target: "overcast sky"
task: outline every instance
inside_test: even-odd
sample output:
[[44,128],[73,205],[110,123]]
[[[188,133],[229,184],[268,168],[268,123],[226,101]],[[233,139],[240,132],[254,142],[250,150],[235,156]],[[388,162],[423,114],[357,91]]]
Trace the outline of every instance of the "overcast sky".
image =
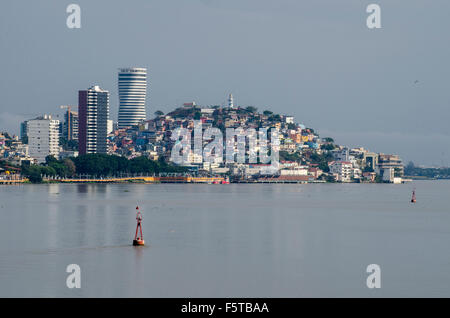
[[[228,93],[233,93],[237,104],[242,106],[253,105],[262,111],[268,109],[277,113],[294,115],[297,121],[315,129],[322,137],[331,136],[340,144],[365,147],[373,151],[400,154],[405,162],[412,160],[418,164],[450,165],[450,40],[450,0],[207,0],[161,1],[139,0],[120,1],[104,0],[42,0],[38,1],[2,0],[0,7],[0,129],[18,133],[20,121],[44,113],[63,114],[58,105],[77,105],[77,91],[96,84],[110,91],[111,117],[116,120],[118,108],[117,85],[117,68],[127,66],[147,67],[149,84],[147,104],[147,116],[158,110],[169,111],[186,101],[195,101],[201,105],[225,104]],[[371,3],[380,4],[382,11],[382,29],[371,30],[366,27],[366,6]],[[66,8],[71,2],[81,5],[81,29],[68,29],[66,25]]]

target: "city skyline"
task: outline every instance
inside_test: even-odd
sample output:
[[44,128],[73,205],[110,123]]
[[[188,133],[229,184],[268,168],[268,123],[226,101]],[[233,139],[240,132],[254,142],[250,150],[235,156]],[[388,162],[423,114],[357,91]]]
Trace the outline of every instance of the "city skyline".
[[[266,1],[228,2],[200,1],[171,4],[152,2],[135,4],[80,1],[83,23],[80,30],[69,30],[65,25],[65,5],[50,0],[31,4],[19,1],[6,4],[0,15],[10,31],[3,34],[1,67],[6,75],[0,82],[0,90],[4,93],[0,111],[0,129],[18,134],[20,121],[45,113],[55,113],[59,104],[76,104],[76,91],[84,88],[86,83],[97,83],[111,92],[111,116],[116,121],[118,112],[117,67],[125,65],[142,65],[151,70],[152,87],[147,119],[157,110],[167,111],[187,101],[194,100],[203,105],[223,104],[229,91],[236,97],[240,106],[248,105],[292,115],[306,125],[317,129],[321,135],[334,137],[339,143],[354,146],[362,145],[373,150],[399,154],[404,160],[426,165],[450,165],[450,131],[446,121],[449,98],[447,93],[449,68],[446,58],[450,51],[449,43],[443,40],[449,23],[444,15],[450,3],[438,0],[426,5],[418,3],[403,4],[382,1],[384,27],[379,30],[368,30],[365,24],[367,2],[359,3],[325,1],[321,3],[285,1],[275,3]],[[8,12],[30,10],[35,13],[28,19],[13,21]],[[139,21],[132,27],[125,27],[116,20],[119,15]],[[116,45],[118,36],[136,43],[133,47]],[[83,52],[76,50],[84,42],[93,48]],[[27,91],[21,99],[15,98],[24,87]],[[108,23],[95,19],[102,14]],[[31,38],[35,40],[22,43],[21,38]],[[21,85],[11,85],[20,79]],[[54,87],[58,87],[58,94],[54,94]],[[103,13],[105,4],[109,13]]]

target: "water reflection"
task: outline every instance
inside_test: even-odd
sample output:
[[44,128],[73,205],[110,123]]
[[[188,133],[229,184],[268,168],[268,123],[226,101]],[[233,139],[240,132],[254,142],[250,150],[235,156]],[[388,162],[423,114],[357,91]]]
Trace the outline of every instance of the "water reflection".
[[[415,206],[408,204],[410,188],[363,185],[351,186],[339,185],[197,185],[91,184],[55,184],[5,188],[0,191],[0,202],[6,207],[0,210],[0,296],[80,296],[65,288],[65,266],[72,263],[79,264],[87,280],[82,289],[83,297],[164,297],[230,297],[371,296],[361,278],[369,262],[377,262],[390,269],[390,287],[381,290],[382,296],[422,296],[427,295],[450,296],[450,276],[445,274],[445,264],[450,263],[448,252],[450,216],[445,198],[450,184],[446,181],[417,183],[422,200]],[[138,202],[143,214],[143,231],[146,247],[132,247],[132,241],[136,230],[135,207]],[[411,272],[422,289],[406,288]],[[405,275],[404,266],[410,266]]]

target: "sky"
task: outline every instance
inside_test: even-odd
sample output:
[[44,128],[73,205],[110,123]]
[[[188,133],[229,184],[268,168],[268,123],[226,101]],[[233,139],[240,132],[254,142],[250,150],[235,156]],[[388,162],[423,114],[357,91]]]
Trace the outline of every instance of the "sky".
[[[338,144],[363,147],[372,151],[399,154],[403,160],[425,165],[450,165],[450,42],[448,36],[450,29],[450,0],[228,0],[132,0],[126,1],[104,0],[42,0],[38,1],[2,0],[0,14],[0,130],[18,134],[21,121],[46,113],[63,116],[59,105],[77,105],[78,91],[96,84],[110,91],[110,111],[112,119],[116,120],[118,111],[117,78],[118,67],[148,67],[147,117],[152,117],[156,110],[169,111],[185,102],[193,101],[201,105],[220,105],[225,103],[229,93],[233,93],[236,104],[295,116],[296,121],[314,129],[323,137],[332,136]],[[381,6],[381,29],[367,29],[367,6],[373,2]],[[81,29],[68,29],[66,8],[71,2],[81,6]]]

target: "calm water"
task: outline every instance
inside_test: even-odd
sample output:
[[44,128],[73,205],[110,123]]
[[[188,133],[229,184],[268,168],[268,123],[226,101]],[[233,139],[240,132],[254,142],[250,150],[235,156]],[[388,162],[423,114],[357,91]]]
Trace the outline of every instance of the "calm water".
[[[0,186],[0,296],[42,297],[252,297],[357,296],[361,297],[394,296],[450,296],[450,181],[422,181],[402,185],[350,184],[264,185],[108,184],[89,184]],[[146,247],[131,247],[135,229],[135,207],[141,206]],[[373,263],[381,265],[381,289],[371,290],[366,287],[366,266]],[[66,284],[66,266],[73,263],[81,266],[81,289],[67,289]],[[414,186],[417,190],[418,204],[408,203]]]

